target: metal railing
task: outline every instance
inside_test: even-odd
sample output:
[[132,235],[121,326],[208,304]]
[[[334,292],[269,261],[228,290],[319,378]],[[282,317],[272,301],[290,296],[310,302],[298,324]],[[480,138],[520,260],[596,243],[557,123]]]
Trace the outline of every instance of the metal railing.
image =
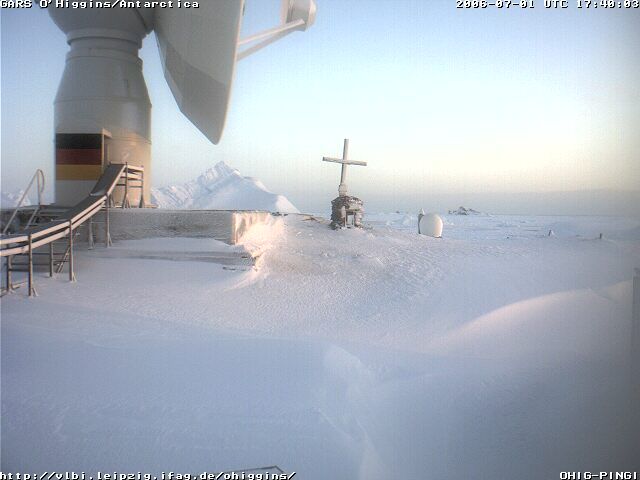
[[[108,247],[110,243],[109,220],[109,211],[112,194],[124,175],[126,184],[134,169],[124,164],[110,164],[105,170],[89,195],[76,205],[63,213],[59,218],[44,224],[27,228],[20,233],[0,236],[0,257],[6,257],[6,291],[12,291],[12,260],[13,255],[27,255],[27,280],[29,296],[36,295],[33,279],[33,260],[34,250],[66,237],[69,241],[62,262],[67,262],[69,266],[69,281],[75,281],[73,251],[74,231],[91,219],[99,212],[104,209],[105,213],[105,246]],[[53,276],[53,250],[49,247],[49,254],[50,276]],[[135,167],[136,180],[142,180],[141,167]],[[129,192],[125,192],[125,201]]]
[[6,234],[8,230],[20,209],[24,201],[36,180],[37,184],[37,197],[38,201],[37,206],[27,223],[29,225],[39,210],[42,206],[42,196],[45,186],[45,178],[44,173],[41,169],[37,169],[23,193],[7,223],[3,229],[2,234]]
[[125,162],[125,170],[120,178],[120,182],[116,185],[124,188],[122,203],[119,208],[131,208],[131,204],[129,198],[129,189],[140,189],[140,194],[138,208],[145,208],[144,197],[144,168],[142,167],[131,165]]

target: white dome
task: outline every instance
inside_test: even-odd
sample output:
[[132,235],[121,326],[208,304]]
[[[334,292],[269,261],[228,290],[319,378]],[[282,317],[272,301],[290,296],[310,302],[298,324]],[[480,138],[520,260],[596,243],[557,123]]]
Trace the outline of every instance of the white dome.
[[419,226],[419,232],[424,235],[427,235],[432,237],[439,238],[442,236],[443,226],[443,222],[440,216],[434,213],[430,213],[425,215],[420,219]]

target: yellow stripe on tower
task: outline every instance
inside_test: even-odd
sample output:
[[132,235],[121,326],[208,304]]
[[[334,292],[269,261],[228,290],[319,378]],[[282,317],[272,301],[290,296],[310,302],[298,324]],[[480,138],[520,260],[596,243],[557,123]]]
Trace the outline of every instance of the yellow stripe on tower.
[[102,173],[102,165],[56,165],[56,180],[95,180],[99,179]]

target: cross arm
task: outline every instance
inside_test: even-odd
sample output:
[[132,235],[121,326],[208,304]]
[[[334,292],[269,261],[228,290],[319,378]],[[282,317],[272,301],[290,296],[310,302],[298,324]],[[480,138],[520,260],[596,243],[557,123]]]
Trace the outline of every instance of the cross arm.
[[340,158],[323,157],[323,161],[331,162],[349,165],[367,166],[367,162],[358,161],[352,160],[347,160]]

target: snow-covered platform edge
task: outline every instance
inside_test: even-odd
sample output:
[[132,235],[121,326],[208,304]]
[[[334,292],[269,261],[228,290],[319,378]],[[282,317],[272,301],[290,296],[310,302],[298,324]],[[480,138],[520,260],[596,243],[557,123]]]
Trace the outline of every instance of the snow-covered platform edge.
[[207,210],[175,210],[133,209],[119,210],[115,209],[110,212],[110,227],[112,239],[117,240],[124,240],[165,237],[211,238],[232,245],[238,244],[251,228],[257,225],[269,225],[272,218],[272,213],[264,211]]

